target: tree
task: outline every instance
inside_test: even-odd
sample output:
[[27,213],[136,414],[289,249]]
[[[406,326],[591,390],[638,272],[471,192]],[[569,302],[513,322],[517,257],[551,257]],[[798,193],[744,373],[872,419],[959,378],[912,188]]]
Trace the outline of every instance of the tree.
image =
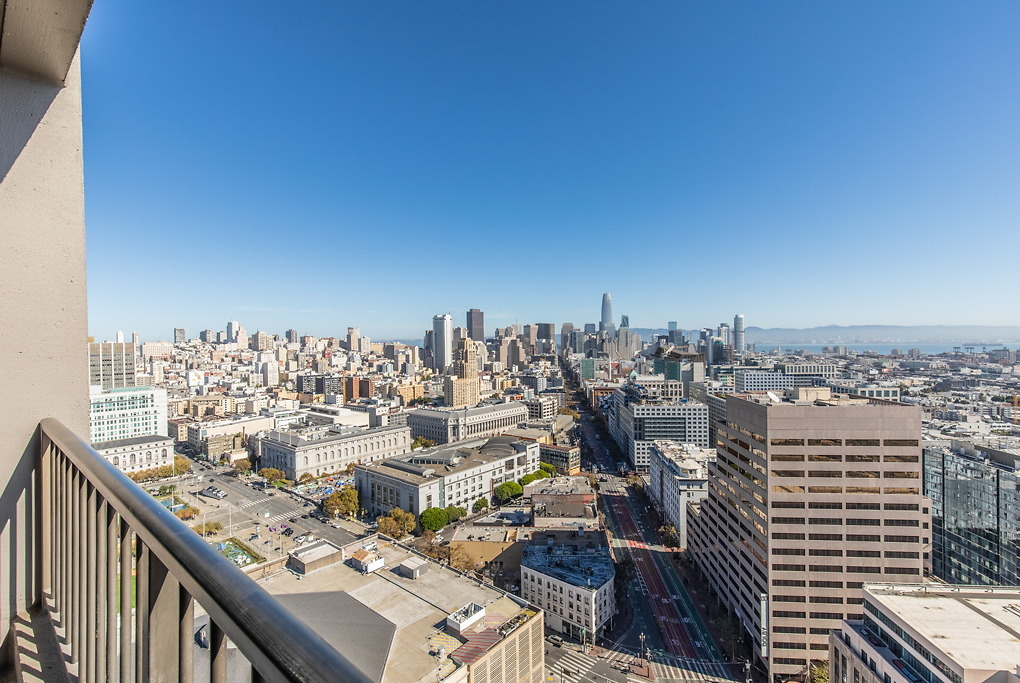
[[238,473],[245,473],[251,471],[251,463],[247,458],[238,460],[233,463],[233,469]]
[[557,474],[557,469],[554,465],[547,463],[540,463],[540,470],[545,472],[552,476]]
[[580,419],[580,413],[577,411],[569,407],[565,407],[558,410],[559,414],[564,415],[568,415],[576,419]]
[[469,554],[462,545],[450,543],[449,552],[449,562],[451,567],[463,571],[469,571],[475,569],[475,565]]
[[388,514],[377,518],[378,531],[383,534],[398,539],[404,538],[416,527],[416,520],[414,515],[399,508],[392,508]]
[[435,442],[424,437],[418,435],[412,442],[411,446],[412,450],[420,448],[430,448],[435,446]]
[[173,513],[181,520],[189,520],[197,516],[200,512],[196,507],[187,506]]
[[474,502],[472,509],[476,513],[489,507],[489,502],[487,498],[482,497]]
[[438,508],[432,507],[423,511],[419,517],[419,522],[424,530],[439,531],[449,523],[449,519],[445,510]]
[[453,523],[466,516],[467,514],[467,509],[460,507],[451,505],[444,509],[449,523]]
[[522,487],[528,485],[536,480],[540,478],[536,473],[529,473],[517,481]]
[[263,468],[258,471],[258,474],[267,480],[273,482],[285,479],[285,473],[279,469],[273,468]]
[[828,666],[824,665],[813,666],[811,669],[811,683],[829,683],[829,677]]
[[307,472],[301,475],[298,481],[303,484],[309,482],[313,481],[315,477]]
[[523,494],[523,489],[521,485],[515,482],[507,482],[496,487],[493,493],[495,499],[500,505]]
[[222,530],[223,526],[220,522],[213,521],[213,522],[200,523],[192,527],[199,535],[206,536],[210,535]]
[[323,511],[331,517],[356,515],[360,507],[360,503],[357,489],[353,487],[345,487],[340,490],[332,493],[323,500],[322,505]]

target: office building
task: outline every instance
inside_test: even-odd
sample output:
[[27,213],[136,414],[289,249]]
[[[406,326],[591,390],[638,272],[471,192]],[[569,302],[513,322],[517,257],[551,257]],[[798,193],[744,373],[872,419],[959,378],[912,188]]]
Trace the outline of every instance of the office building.
[[181,344],[186,342],[186,336],[184,328],[174,328],[173,333],[174,344]]
[[515,481],[539,469],[539,444],[506,437],[495,437],[490,439],[473,439],[465,442],[426,449],[368,464],[358,465],[355,470],[355,478],[362,505],[372,515],[382,515],[396,506],[417,516],[430,507],[444,508],[453,505],[470,509],[480,497],[492,501],[494,489],[504,482]]
[[89,385],[100,386],[104,389],[131,387],[136,386],[136,348],[134,344],[125,343],[93,342],[88,344],[89,378]]
[[288,343],[298,343],[299,339],[299,335],[297,331],[293,329],[288,329],[285,333],[285,338]]
[[734,353],[739,357],[745,353],[746,349],[744,322],[744,316],[738,313],[734,318],[732,331],[733,337],[733,345]]
[[433,352],[433,368],[440,374],[446,374],[452,363],[453,340],[452,319],[450,314],[434,315],[433,322],[432,348]]
[[407,425],[412,429],[412,439],[421,436],[438,444],[445,444],[469,438],[476,438],[496,435],[508,428],[516,427],[528,419],[528,409],[521,402],[510,402],[501,404],[480,406],[472,408],[452,410],[448,409],[423,408],[407,412]]
[[614,326],[612,320],[612,304],[610,295],[608,292],[603,294],[601,312],[601,317],[599,325],[599,332],[607,332],[611,337],[614,330]]
[[127,439],[135,437],[159,435],[166,436],[168,432],[168,411],[166,389],[143,387],[132,387],[103,390],[96,385],[89,388],[89,440],[94,443]]
[[647,492],[665,524],[674,527],[680,548],[686,548],[688,544],[687,515],[688,504],[701,502],[707,495],[708,475],[708,464],[716,459],[714,449],[701,448],[692,444],[684,444],[666,440],[657,440],[652,443],[649,452],[649,476]]
[[688,510],[689,552],[720,601],[734,614],[753,640],[754,652],[771,676],[802,674],[810,661],[827,657],[829,631],[840,627],[843,619],[862,619],[863,581],[920,581],[930,538],[930,514],[921,489],[921,407],[834,395],[826,388],[796,388],[783,397],[727,396],[726,423],[716,428],[716,461],[709,464],[709,492],[703,503]]
[[555,341],[556,333],[555,331],[556,325],[552,323],[537,323],[537,338],[541,340],[546,340]]
[[[444,405],[449,408],[465,408],[477,405],[479,397],[479,385],[477,377],[465,378],[453,376],[445,376],[443,379]],[[473,344],[470,340],[466,341]]]
[[336,426],[323,430],[272,430],[259,437],[261,453],[259,467],[273,467],[284,471],[288,479],[297,480],[306,473],[317,477],[326,474],[345,471],[350,465],[374,462],[409,452],[411,443],[410,430],[405,426],[390,426],[366,429]]
[[466,324],[469,338],[475,341],[481,342],[485,342],[484,312],[478,309],[473,308],[468,311],[466,317]]
[[237,335],[241,328],[239,321],[230,321],[227,323],[226,334],[228,343],[237,343]]
[[653,442],[657,440],[669,440],[681,443],[691,443],[704,448],[709,446],[709,414],[707,405],[681,400],[654,396],[638,384],[628,384],[614,390],[607,416],[610,435],[627,457],[631,465],[637,472],[645,473],[649,472],[649,453]]
[[828,659],[829,681],[843,683],[1020,683],[1020,588],[929,584],[869,584],[864,584],[862,618],[843,621],[842,628],[830,634]]
[[171,437],[163,435],[150,435],[146,436],[137,436],[109,441],[92,443],[96,452],[121,471],[127,473],[137,472],[160,467],[172,467],[174,463],[174,441]]
[[955,584],[1001,585],[1020,586],[1020,474],[1017,470],[1018,454],[960,440],[951,448],[948,442],[925,443],[923,451],[924,463],[924,493],[932,501],[932,573],[944,581]]

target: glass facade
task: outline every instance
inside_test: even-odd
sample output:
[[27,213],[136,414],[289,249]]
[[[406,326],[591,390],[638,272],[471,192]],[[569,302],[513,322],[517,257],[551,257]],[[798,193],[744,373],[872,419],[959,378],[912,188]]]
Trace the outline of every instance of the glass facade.
[[925,495],[932,499],[932,524],[933,528],[932,571],[937,577],[954,584],[989,585],[1020,585],[1020,475],[1015,468],[990,459],[954,453],[944,445],[924,448]]

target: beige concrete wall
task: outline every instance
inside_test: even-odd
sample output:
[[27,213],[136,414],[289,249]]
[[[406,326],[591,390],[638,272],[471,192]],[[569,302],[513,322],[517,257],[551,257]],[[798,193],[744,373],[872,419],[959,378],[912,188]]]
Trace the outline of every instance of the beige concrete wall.
[[38,424],[43,417],[55,417],[83,437],[88,438],[87,333],[80,73],[76,56],[63,88],[0,71],[0,320],[0,350],[6,381],[0,396],[0,517],[0,642],[5,639],[12,614],[28,606],[38,595],[33,558],[38,555],[30,530],[36,501],[33,491],[38,444]]

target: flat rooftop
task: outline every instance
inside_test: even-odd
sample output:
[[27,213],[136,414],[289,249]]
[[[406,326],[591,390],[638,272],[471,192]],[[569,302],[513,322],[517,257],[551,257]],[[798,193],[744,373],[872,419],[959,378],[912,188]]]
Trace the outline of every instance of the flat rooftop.
[[561,545],[536,544],[527,546],[522,552],[521,565],[575,586],[598,588],[615,577],[615,571],[609,548],[603,545],[592,547],[580,547]]
[[[376,552],[384,558],[384,568],[365,575],[345,563],[338,563],[301,577],[286,571],[258,582],[371,678],[386,683],[409,683],[448,675],[458,667],[457,661],[471,661],[479,656],[478,646],[490,647],[501,639],[491,639],[491,631],[525,611],[525,602],[490,586],[480,584],[446,567],[430,562],[430,570],[417,579],[404,578],[397,573],[397,567],[409,559],[419,559],[418,555],[400,545],[380,543]],[[445,618],[471,602],[485,606],[485,617],[461,635],[445,630]],[[446,655],[440,662],[433,653],[444,647]],[[457,651],[470,641],[472,645],[459,656]]]
[[159,444],[172,443],[173,439],[169,436],[151,435],[147,435],[93,443],[92,445],[95,450],[100,451],[105,449],[109,449],[136,446],[142,446],[148,444],[154,445]]
[[911,626],[933,651],[940,651],[966,669],[1013,671],[1020,659],[1020,587],[948,586],[937,584],[912,584],[908,585],[864,584],[866,598],[899,617]]

